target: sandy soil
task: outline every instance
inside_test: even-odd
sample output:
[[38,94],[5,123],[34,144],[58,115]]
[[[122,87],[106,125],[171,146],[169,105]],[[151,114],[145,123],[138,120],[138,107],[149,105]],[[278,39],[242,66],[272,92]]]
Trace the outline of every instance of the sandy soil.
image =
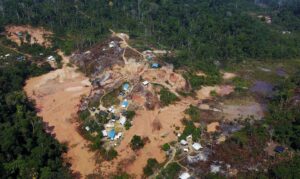
[[199,70],[196,74],[197,76],[201,76],[206,77],[207,76],[204,72],[200,71]]
[[159,69],[149,69],[145,70],[142,76],[144,80],[146,80],[152,83],[155,83],[160,84],[166,87],[172,92],[177,95],[178,95],[176,91],[179,90],[179,91],[184,89],[186,86],[186,81],[180,74],[174,73],[172,68],[170,67],[165,66]]
[[223,74],[223,79],[227,80],[235,78],[237,75],[234,73],[226,72],[221,73]]
[[222,85],[220,86],[210,86],[202,87],[201,89],[196,92],[197,96],[197,98],[201,100],[206,99],[212,98],[211,97],[210,92],[215,91],[218,95],[223,96],[227,95],[233,92],[234,92],[234,87],[230,85]]
[[264,107],[260,104],[256,102],[252,102],[252,103],[241,105],[224,105],[223,109],[223,112],[225,120],[230,120],[237,119],[243,117],[248,117],[252,116],[256,119],[261,119],[264,115]]
[[[74,120],[73,118],[76,114],[80,100],[82,95],[88,95],[91,89],[90,84],[88,84],[88,79],[81,73],[77,72],[75,68],[68,67],[64,65],[64,67],[41,76],[29,79],[26,83],[24,90],[30,98],[35,100],[37,105],[40,110],[38,114],[39,116],[43,117],[43,121],[54,128],[51,132],[60,143],[67,142],[69,149],[66,156],[72,165],[71,169],[77,174],[79,173],[82,176],[93,173],[96,168],[96,164],[94,158],[94,153],[89,151],[87,145],[89,143],[80,136],[76,129],[78,125]],[[60,52],[59,54],[62,55],[64,64],[68,64],[69,59]]]
[[207,132],[210,133],[217,131],[217,130],[219,126],[219,122],[213,122],[207,125]]
[[24,26],[16,26],[12,25],[10,26],[6,26],[5,29],[7,37],[11,40],[15,42],[19,45],[21,44],[21,41],[18,35],[19,32],[22,32],[24,35],[26,31],[27,32],[31,35],[31,40],[30,44],[32,44],[36,43],[44,46],[49,47],[51,46],[51,43],[49,39],[46,38],[52,36],[52,32],[47,31],[43,28],[38,28],[32,27],[28,25]]

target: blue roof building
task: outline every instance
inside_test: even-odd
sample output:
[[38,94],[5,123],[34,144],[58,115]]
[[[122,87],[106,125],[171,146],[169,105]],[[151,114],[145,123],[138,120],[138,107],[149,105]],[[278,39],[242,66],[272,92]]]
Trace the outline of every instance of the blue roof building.
[[159,68],[159,64],[157,63],[153,63],[151,66],[151,68]]
[[108,137],[112,140],[114,140],[115,136],[115,130],[113,128],[112,130],[108,132]]
[[274,151],[278,153],[281,153],[285,151],[283,150],[285,150],[283,146],[277,146]]
[[125,83],[122,88],[124,91],[128,91],[129,89],[129,84],[127,83]]
[[129,104],[130,103],[126,100],[124,100],[121,105],[123,108],[127,108]]

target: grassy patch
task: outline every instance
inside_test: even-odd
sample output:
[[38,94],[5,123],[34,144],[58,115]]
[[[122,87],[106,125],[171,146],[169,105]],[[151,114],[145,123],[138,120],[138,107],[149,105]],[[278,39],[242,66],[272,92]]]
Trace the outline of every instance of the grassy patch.
[[192,90],[197,90],[201,88],[203,86],[210,86],[221,83],[221,77],[219,73],[215,73],[207,74],[207,76],[199,76],[194,73],[190,72],[191,73],[186,73],[182,76],[189,82],[190,86],[191,84]]
[[251,84],[252,83],[247,80],[243,78],[239,77],[235,77],[232,81],[232,82],[235,87],[235,91],[240,92],[241,92],[248,89],[250,86]]
[[113,105],[117,105],[120,104],[120,100],[118,98],[119,93],[121,92],[121,88],[118,88],[107,94],[102,98],[102,105],[105,107],[109,107]]
[[167,106],[174,103],[175,102],[179,100],[179,99],[175,94],[171,93],[168,89],[164,88],[162,90],[161,88],[160,95],[160,100],[163,106]]
[[188,114],[190,116],[191,120],[195,122],[199,122],[200,116],[200,109],[198,107],[191,105],[190,105],[188,109],[185,110],[185,114]]

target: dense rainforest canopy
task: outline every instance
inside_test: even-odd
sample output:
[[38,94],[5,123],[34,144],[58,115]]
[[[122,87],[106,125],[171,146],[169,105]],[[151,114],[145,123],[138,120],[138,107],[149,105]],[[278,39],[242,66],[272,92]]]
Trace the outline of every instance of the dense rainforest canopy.
[[[94,0],[79,0],[64,1],[58,0],[21,1],[3,0],[0,4],[0,24],[31,24],[35,26],[45,26],[52,30],[56,33],[55,41],[57,46],[69,53],[75,49],[83,49],[97,42],[109,33],[108,29],[127,32],[134,38],[139,40],[144,47],[151,46],[172,49],[178,51],[178,57],[173,62],[178,65],[188,65],[197,62],[199,67],[204,65],[203,61],[220,61],[254,59],[283,59],[294,58],[300,56],[299,15],[300,3],[296,0],[286,1],[264,0],[161,0],[126,0],[122,1]],[[259,15],[267,15],[272,17],[272,24],[267,24],[257,17]],[[281,31],[291,31],[291,35],[283,35]]]
[[44,132],[41,119],[37,116],[32,102],[28,101],[25,94],[22,90],[25,79],[34,75],[39,75],[47,72],[48,68],[41,68],[29,62],[19,62],[11,61],[5,65],[1,63],[0,70],[0,136],[1,140],[0,147],[0,178],[69,178],[69,171],[66,165],[64,166],[60,155],[67,149],[58,143],[54,138]]

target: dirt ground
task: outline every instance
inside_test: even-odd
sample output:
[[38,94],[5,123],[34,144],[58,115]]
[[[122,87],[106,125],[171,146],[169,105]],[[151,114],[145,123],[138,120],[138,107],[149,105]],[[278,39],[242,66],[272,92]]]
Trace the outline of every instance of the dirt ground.
[[149,69],[145,70],[142,76],[143,79],[152,82],[150,83],[155,83],[160,84],[168,88],[169,90],[177,95],[178,95],[176,91],[184,90],[186,86],[186,81],[181,75],[174,72],[173,73],[173,68],[169,66],[165,66],[159,69]]
[[36,43],[46,47],[50,47],[51,45],[51,43],[49,39],[46,38],[52,36],[52,32],[47,31],[43,28],[38,28],[27,25],[25,26],[16,26],[12,25],[10,26],[6,26],[5,29],[7,37],[11,40],[15,42],[19,45],[21,44],[21,41],[18,35],[19,32],[22,32],[25,36],[25,32],[27,32],[31,35],[31,39],[30,44],[32,44]]
[[222,85],[220,86],[207,86],[203,87],[199,90],[196,92],[197,96],[197,98],[201,100],[206,99],[208,99],[212,97],[211,94],[212,91],[215,91],[218,95],[223,96],[227,95],[233,92],[234,92],[234,87],[230,85]]
[[223,74],[223,79],[226,80],[232,79],[236,77],[237,75],[234,73],[226,72],[221,73]]
[[76,71],[76,68],[66,66],[69,60],[67,56],[66,58],[61,52],[59,53],[63,58],[64,65],[62,69],[56,70],[44,75],[27,80],[24,90],[30,98],[36,101],[37,106],[40,110],[38,114],[39,116],[43,117],[43,121],[49,126],[54,128],[51,132],[60,143],[68,143],[69,149],[65,157],[69,160],[72,165],[71,168],[77,175],[85,176],[94,172],[97,166],[96,165],[93,152],[90,152],[87,146],[88,142],[77,132],[78,123],[74,122],[74,117],[77,112],[81,97],[90,93],[91,88],[87,78],[83,74]]
[[208,133],[212,133],[216,131],[217,131],[217,130],[219,126],[219,122],[213,122],[207,125],[207,131]]
[[264,107],[260,104],[256,102],[250,102],[252,103],[241,105],[224,105],[223,109],[224,119],[227,120],[239,119],[240,118],[251,117],[251,116],[255,118],[256,119],[261,119],[264,115]]

